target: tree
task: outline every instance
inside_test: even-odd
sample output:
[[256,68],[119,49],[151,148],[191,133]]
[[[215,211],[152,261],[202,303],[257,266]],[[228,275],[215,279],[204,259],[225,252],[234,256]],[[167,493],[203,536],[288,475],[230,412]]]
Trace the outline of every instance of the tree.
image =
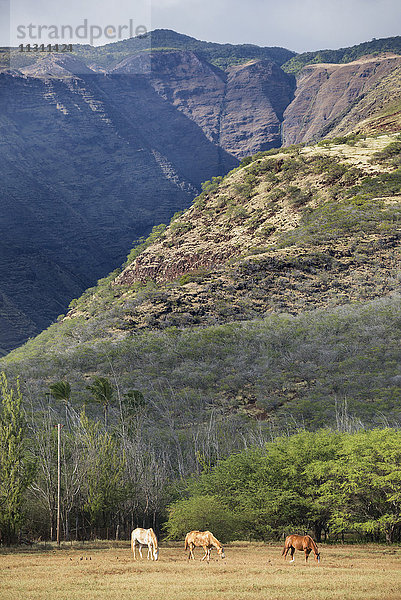
[[65,411],[66,423],[67,421],[67,408],[70,400],[71,392],[71,387],[69,382],[61,380],[49,386],[50,391],[51,395],[54,399],[58,400],[64,403],[65,407]]
[[7,545],[15,542],[17,538],[17,533],[23,523],[24,495],[33,478],[34,472],[34,463],[27,450],[25,437],[26,425],[22,408],[22,398],[18,382],[15,390],[9,386],[6,376],[3,372],[0,377],[0,395],[1,399],[0,414],[0,527],[4,540]]
[[365,431],[344,437],[344,445],[335,469],[336,473],[336,485],[340,492],[339,506],[334,515],[333,524],[337,529],[353,529],[362,533],[377,536],[384,535],[388,543],[393,542],[401,530],[401,432],[391,429]]
[[315,433],[303,432],[293,436],[277,438],[274,442],[267,443],[264,449],[251,449],[231,456],[210,469],[208,468],[197,478],[190,480],[188,490],[191,496],[215,496],[223,506],[240,516],[242,533],[252,538],[263,539],[272,535],[279,536],[290,530],[310,530],[319,541],[322,528],[326,530],[333,513],[332,497],[325,487],[328,478],[332,477],[328,468],[336,458],[341,447],[341,435],[324,430]]
[[81,416],[81,425],[84,431],[84,442],[86,481],[86,488],[83,493],[86,499],[85,508],[90,518],[92,533],[96,533],[96,526],[110,523],[110,517],[117,511],[119,506],[124,500],[125,485],[124,478],[124,460],[120,453],[115,440],[107,431],[102,431],[99,423],[92,422],[83,412]]
[[51,394],[55,399],[63,401],[66,405],[69,402],[71,393],[71,387],[69,383],[65,381],[59,381],[50,385],[50,390]]
[[103,377],[97,377],[87,388],[91,393],[95,402],[96,402],[103,406],[105,427],[107,427],[108,423],[108,410],[112,400],[113,394],[113,389],[110,382],[107,378]]
[[209,530],[221,541],[226,542],[240,536],[239,530],[240,526],[240,521],[238,516],[221,503],[218,498],[211,496],[198,496],[179,501],[170,506],[169,511],[169,517],[166,525],[166,529],[169,539],[183,539],[188,532],[192,530]]

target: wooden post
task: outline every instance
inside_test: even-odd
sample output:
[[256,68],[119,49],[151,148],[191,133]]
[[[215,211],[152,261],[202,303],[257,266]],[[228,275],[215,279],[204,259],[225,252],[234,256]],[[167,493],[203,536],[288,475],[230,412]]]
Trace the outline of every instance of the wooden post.
[[61,503],[61,423],[57,424],[58,434],[58,473],[57,496],[57,545],[60,546],[60,525]]

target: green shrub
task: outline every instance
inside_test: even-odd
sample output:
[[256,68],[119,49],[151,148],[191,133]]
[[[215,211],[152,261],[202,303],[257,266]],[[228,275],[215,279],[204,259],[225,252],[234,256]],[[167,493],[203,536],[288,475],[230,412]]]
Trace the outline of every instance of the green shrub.
[[223,505],[218,498],[211,495],[202,495],[179,501],[171,505],[168,510],[168,519],[165,525],[165,530],[167,533],[167,539],[172,540],[182,540],[189,531],[193,530],[210,531],[222,542],[226,542],[236,538],[240,537],[239,528],[239,520],[236,514]]
[[130,264],[134,261],[136,257],[140,255],[144,250],[158,239],[162,237],[165,231],[167,226],[163,224],[152,227],[152,231],[146,239],[142,237],[137,240],[137,245],[132,249],[127,258],[127,260],[124,266],[126,266]]

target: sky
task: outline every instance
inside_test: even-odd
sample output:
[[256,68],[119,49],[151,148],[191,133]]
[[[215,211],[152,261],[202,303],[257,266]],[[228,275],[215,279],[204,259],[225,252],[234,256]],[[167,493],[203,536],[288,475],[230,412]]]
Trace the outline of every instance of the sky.
[[[38,42],[44,43],[60,41],[98,45],[122,39],[143,31],[159,28],[171,29],[207,41],[238,44],[249,43],[265,46],[280,46],[299,52],[350,46],[376,38],[401,35],[401,0],[112,0],[71,0],[64,2],[57,0],[0,0],[0,45],[15,45]],[[61,38],[61,26],[67,33]],[[50,33],[54,36],[51,40],[47,37]]]

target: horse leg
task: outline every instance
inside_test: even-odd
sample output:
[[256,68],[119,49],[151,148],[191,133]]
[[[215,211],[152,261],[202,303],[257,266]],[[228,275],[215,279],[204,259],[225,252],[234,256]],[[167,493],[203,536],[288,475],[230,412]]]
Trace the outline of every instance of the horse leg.
[[188,559],[189,561],[192,556],[193,561],[194,560],[195,560],[193,552],[194,545],[191,542],[189,545],[189,551],[190,549]]
[[311,551],[311,549],[307,548],[305,550],[305,562],[307,563],[309,555]]
[[201,560],[201,561],[205,560],[206,557],[208,562],[209,562],[209,555],[208,548],[204,546],[203,545],[203,549],[205,553]]
[[285,560],[288,553],[289,547],[284,547],[282,554],[284,556],[284,560]]
[[291,552],[290,550],[291,558],[290,562],[294,562],[295,558],[294,560],[295,547],[291,546]]
[[151,546],[149,543],[148,548],[147,560],[150,560],[151,554],[150,555],[151,551]]
[[139,542],[138,541],[138,546],[139,552],[141,559],[143,558],[142,551],[142,544]]

